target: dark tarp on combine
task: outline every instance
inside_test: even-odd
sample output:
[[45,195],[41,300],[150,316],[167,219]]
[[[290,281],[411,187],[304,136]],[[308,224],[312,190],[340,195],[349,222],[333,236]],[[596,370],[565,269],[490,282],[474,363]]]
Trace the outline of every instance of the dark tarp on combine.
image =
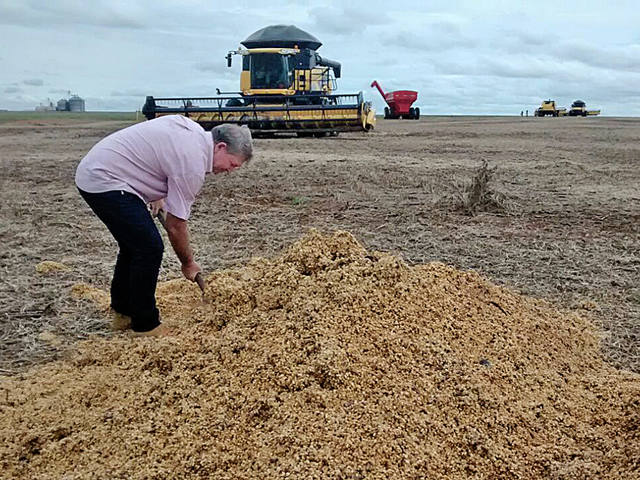
[[322,44],[317,38],[293,25],[273,25],[261,29],[253,33],[245,40],[241,44],[248,48],[293,48],[297,45],[300,48],[308,48],[312,50],[317,50]]

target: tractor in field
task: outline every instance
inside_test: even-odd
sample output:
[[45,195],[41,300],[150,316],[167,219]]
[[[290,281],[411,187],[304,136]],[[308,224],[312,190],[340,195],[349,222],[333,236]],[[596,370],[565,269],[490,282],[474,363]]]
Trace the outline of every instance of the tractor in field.
[[375,79],[371,84],[371,88],[376,87],[387,104],[384,110],[384,119],[419,119],[420,115],[420,111],[419,107],[415,107],[410,106],[417,100],[418,92],[410,90],[398,90],[387,93],[384,92],[378,82]]

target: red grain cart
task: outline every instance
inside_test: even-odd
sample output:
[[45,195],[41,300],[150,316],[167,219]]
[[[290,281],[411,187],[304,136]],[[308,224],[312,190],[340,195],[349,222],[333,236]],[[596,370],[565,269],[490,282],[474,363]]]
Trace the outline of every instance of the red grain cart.
[[385,112],[384,119],[397,119],[401,118],[406,119],[419,119],[420,113],[420,109],[417,107],[411,107],[417,98],[419,92],[408,90],[399,90],[388,93],[385,94],[378,82],[374,80],[371,84],[371,87],[376,87],[384,99],[388,106],[384,110]]

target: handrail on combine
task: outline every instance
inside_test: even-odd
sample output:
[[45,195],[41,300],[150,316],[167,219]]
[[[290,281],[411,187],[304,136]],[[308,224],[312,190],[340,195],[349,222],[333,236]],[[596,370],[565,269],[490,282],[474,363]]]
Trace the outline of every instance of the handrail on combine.
[[[291,108],[298,110],[311,110],[320,107],[324,109],[357,107],[363,100],[362,92],[355,94],[327,94],[311,96],[305,95],[273,95],[268,97],[268,104],[263,96],[228,96],[206,97],[159,97],[147,96],[143,109],[143,114],[152,113],[157,110],[165,113],[175,110],[181,112],[194,111],[210,111],[210,108],[197,105],[196,103],[212,103],[217,104],[217,108],[227,111],[244,111],[248,107],[252,107],[257,110],[272,111],[283,110]],[[182,108],[163,106],[158,103],[182,103]],[[318,100],[318,103],[306,103],[295,104],[296,100]],[[235,99],[241,105],[222,105]],[[351,98],[352,102],[344,103]]]

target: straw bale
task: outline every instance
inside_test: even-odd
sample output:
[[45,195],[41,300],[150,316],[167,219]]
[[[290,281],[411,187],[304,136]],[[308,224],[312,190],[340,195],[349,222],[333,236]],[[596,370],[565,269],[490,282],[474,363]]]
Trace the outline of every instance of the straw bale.
[[165,322],[178,327],[175,337],[134,339],[124,335],[84,342],[64,360],[31,371],[20,378],[4,379],[0,399],[0,466],[7,478],[198,478],[237,479],[286,477],[304,479],[506,478],[599,479],[637,478],[640,466],[640,380],[637,375],[615,370],[603,362],[596,330],[585,318],[492,284],[473,272],[463,272],[439,263],[411,266],[390,254],[366,251],[349,233],[341,232],[326,236],[312,231],[274,259],[254,259],[242,267],[208,275],[205,304],[193,284],[178,279],[158,286],[158,302]]

